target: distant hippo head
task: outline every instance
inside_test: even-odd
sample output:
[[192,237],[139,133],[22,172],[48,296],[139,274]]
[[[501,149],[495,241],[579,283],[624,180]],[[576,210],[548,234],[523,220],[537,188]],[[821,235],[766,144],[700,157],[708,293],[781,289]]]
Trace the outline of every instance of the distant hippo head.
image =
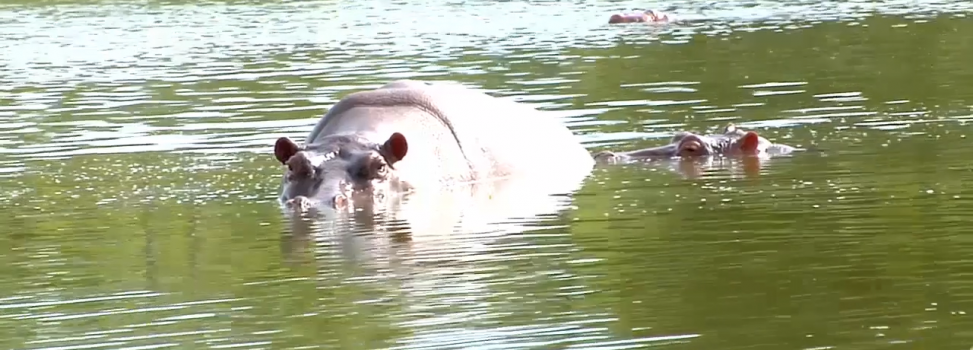
[[706,135],[684,131],[676,133],[667,145],[628,152],[617,153],[609,151],[601,151],[594,155],[596,160],[606,162],[613,162],[636,159],[681,157],[724,156],[757,155],[779,155],[788,154],[794,151],[801,150],[787,145],[774,143],[752,131],[745,131],[741,130],[731,123],[724,128],[723,133]]
[[689,157],[697,156],[720,155],[730,156],[748,154],[757,154],[765,151],[773,144],[768,140],[760,136],[755,132],[751,131],[745,132],[736,128],[732,123],[724,129],[724,134],[710,135],[703,135],[686,132],[680,132],[673,136],[671,143],[674,147],[672,156]]
[[615,14],[609,17],[609,24],[611,24],[645,22],[669,22],[669,15],[652,9],[641,12],[635,13]]
[[377,144],[355,136],[337,135],[324,138],[302,149],[290,139],[281,136],[276,142],[274,152],[277,160],[288,167],[283,178],[281,201],[291,208],[298,207],[305,208],[319,204],[336,208],[343,208],[356,201],[385,196],[388,191],[407,191],[407,184],[401,182],[396,175],[395,164],[404,158],[408,151],[408,142],[402,133],[394,133],[382,144]]
[[609,24],[627,23],[644,22],[648,21],[648,16],[643,13],[639,13],[635,14],[616,14],[612,15],[609,19]]

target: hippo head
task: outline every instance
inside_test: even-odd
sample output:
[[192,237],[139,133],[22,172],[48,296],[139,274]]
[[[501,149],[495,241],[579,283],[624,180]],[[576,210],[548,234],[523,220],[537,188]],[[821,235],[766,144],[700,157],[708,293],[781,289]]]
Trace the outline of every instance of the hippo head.
[[672,156],[687,157],[717,155],[732,156],[750,154],[758,154],[767,150],[773,144],[768,140],[760,136],[755,132],[751,131],[745,132],[737,128],[732,123],[725,127],[723,134],[711,135],[701,135],[688,132],[677,133],[671,140],[671,147]]
[[609,24],[629,23],[638,22],[645,22],[649,18],[647,14],[641,13],[635,14],[616,14],[612,15],[609,19]]
[[595,161],[610,163],[639,159],[665,158],[678,157],[682,158],[712,156],[728,156],[732,157],[746,155],[768,156],[788,154],[801,149],[782,144],[776,144],[752,131],[745,131],[741,130],[731,123],[724,128],[723,133],[706,135],[683,131],[675,134],[667,145],[628,152],[617,153],[609,151],[601,151],[594,155]]
[[384,196],[389,191],[400,191],[407,190],[407,184],[400,182],[395,172],[395,164],[406,156],[408,149],[408,142],[403,134],[395,132],[383,144],[377,144],[356,136],[336,135],[325,138],[302,149],[290,139],[281,136],[276,142],[274,151],[276,159],[287,167],[284,174],[280,200],[292,208],[296,207],[307,208],[318,204],[342,209],[352,203]]

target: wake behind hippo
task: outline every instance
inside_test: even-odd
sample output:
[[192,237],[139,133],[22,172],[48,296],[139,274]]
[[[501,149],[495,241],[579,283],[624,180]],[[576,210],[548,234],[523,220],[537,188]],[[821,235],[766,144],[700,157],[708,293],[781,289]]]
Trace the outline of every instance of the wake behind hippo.
[[784,155],[805,150],[784,144],[774,143],[752,131],[743,131],[730,122],[720,134],[703,135],[685,131],[676,133],[667,145],[626,152],[601,151],[592,156],[599,162],[614,163],[645,159],[671,158],[676,157],[723,156],[735,156],[746,155],[767,156]]
[[457,85],[428,83],[400,79],[376,89],[349,94],[334,105],[310,132],[302,146],[283,136],[276,141],[274,152],[276,159],[287,167],[283,176],[280,201],[288,206],[306,208],[319,205],[340,208],[353,204],[366,204],[388,195],[440,188],[458,183],[472,183],[521,175],[556,176],[561,171],[590,171],[594,163],[590,155],[567,128],[552,116],[521,103],[495,97]]

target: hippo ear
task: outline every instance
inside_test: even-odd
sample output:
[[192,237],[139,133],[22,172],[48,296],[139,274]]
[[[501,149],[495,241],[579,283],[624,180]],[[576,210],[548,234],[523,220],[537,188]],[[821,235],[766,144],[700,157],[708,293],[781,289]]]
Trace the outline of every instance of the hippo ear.
[[404,158],[408,150],[408,143],[405,136],[398,132],[394,132],[382,146],[381,149],[387,158],[389,163],[392,164],[399,161]]
[[280,137],[276,142],[274,151],[276,159],[283,164],[286,164],[287,161],[298,152],[299,148],[293,141],[286,137]]
[[748,131],[743,135],[739,141],[739,146],[741,151],[745,153],[756,153],[758,148],[759,142],[759,137],[757,133],[752,131]]

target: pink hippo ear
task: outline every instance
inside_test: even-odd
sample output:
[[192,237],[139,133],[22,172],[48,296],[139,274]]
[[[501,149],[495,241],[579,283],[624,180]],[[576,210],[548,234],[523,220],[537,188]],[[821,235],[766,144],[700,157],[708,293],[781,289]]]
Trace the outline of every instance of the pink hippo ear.
[[758,148],[759,144],[759,137],[757,133],[752,131],[748,131],[743,135],[739,141],[739,145],[740,149],[743,153],[757,153]]
[[408,143],[405,136],[398,132],[394,132],[382,146],[382,150],[388,159],[389,164],[393,164],[403,159],[407,153],[408,149]]
[[281,137],[276,141],[274,151],[276,159],[283,164],[287,164],[285,163],[298,152],[299,148],[293,141],[286,137]]

